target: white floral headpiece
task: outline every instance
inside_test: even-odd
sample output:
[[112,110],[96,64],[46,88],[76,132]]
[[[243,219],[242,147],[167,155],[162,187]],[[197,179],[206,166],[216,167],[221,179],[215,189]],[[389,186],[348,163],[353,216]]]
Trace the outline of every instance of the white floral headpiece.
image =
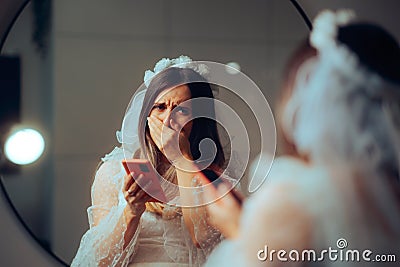
[[209,73],[208,67],[206,65],[202,64],[195,64],[190,57],[182,55],[180,57],[172,59],[167,58],[163,58],[159,61],[156,64],[153,70],[154,71],[148,70],[145,71],[144,80],[146,87],[148,87],[153,77],[160,72],[170,67],[185,68],[189,68],[195,71],[204,77]]
[[354,12],[351,10],[342,9],[335,12],[328,10],[323,11],[316,17],[314,21],[313,28],[310,39],[312,45],[316,47],[317,49],[321,49],[326,46],[330,46],[337,43],[338,27],[345,25],[354,20],[355,16]]
[[[353,159],[363,160],[371,154],[369,149],[378,149],[377,145],[384,147],[389,147],[382,137],[382,131],[385,127],[398,128],[391,117],[382,111],[382,105],[391,105],[395,96],[398,91],[399,87],[382,77],[378,73],[361,62],[359,56],[349,47],[338,39],[339,28],[353,23],[355,16],[353,12],[348,10],[340,10],[336,12],[324,11],[318,15],[314,21],[314,27],[310,36],[310,43],[317,51],[318,56],[309,58],[298,69],[292,96],[285,107],[283,118],[284,131],[295,144],[300,153],[307,154],[314,160],[325,161],[332,165],[333,159],[332,155],[349,156]],[[373,157],[379,157],[379,152],[374,152]],[[365,131],[366,124],[371,128]],[[335,122],[340,122],[339,128]],[[399,135],[393,131],[393,136]],[[391,107],[389,111],[395,113]]]
[[380,90],[374,90],[379,87],[375,86],[374,85],[380,82],[381,78],[377,73],[371,71],[361,64],[357,55],[349,48],[338,40],[339,27],[347,25],[355,20],[356,16],[352,10],[344,9],[336,11],[324,10],[315,18],[314,22],[313,29],[310,35],[310,42],[318,51],[320,57],[325,59],[326,64],[330,64],[345,77],[351,77],[351,80],[355,83],[361,84],[366,83],[372,86],[365,86],[365,89],[369,96],[374,97],[378,94],[387,93]]
[[312,46],[316,48],[322,57],[329,57],[329,62],[333,63],[336,66],[348,73],[353,73],[357,66],[359,61],[355,54],[349,49],[338,41],[338,37],[339,27],[346,25],[353,21],[356,17],[354,12],[351,10],[343,9],[336,12],[329,10],[322,11],[315,19],[313,25],[313,29],[310,35],[310,42]]

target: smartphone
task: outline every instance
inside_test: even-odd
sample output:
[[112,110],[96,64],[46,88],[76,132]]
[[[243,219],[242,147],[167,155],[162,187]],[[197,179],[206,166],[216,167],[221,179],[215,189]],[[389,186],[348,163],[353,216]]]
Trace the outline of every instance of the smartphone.
[[122,163],[125,169],[127,174],[128,174],[134,171],[135,175],[143,174],[145,178],[138,181],[138,185],[151,196],[160,201],[166,204],[167,199],[161,186],[159,178],[160,176],[158,175],[149,161],[145,159],[130,159],[128,160],[123,160]]

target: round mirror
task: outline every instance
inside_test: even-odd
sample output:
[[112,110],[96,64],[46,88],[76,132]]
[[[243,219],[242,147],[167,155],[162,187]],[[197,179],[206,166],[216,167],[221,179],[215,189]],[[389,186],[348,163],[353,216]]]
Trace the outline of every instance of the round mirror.
[[132,94],[142,84],[144,71],[153,67],[160,58],[188,55],[194,59],[228,63],[249,76],[261,89],[272,107],[280,82],[280,75],[286,60],[294,48],[308,33],[307,26],[291,1],[274,0],[268,1],[231,0],[228,5],[221,1],[172,1],[152,0],[148,1],[33,1],[27,5],[14,24],[1,50],[1,57],[17,61],[16,76],[20,82],[16,89],[20,94],[17,107],[18,121],[41,132],[46,144],[43,155],[35,162],[25,166],[16,166],[6,171],[2,168],[2,181],[13,204],[25,223],[40,243],[64,261],[70,263],[76,252],[82,235],[88,228],[86,209],[90,204],[90,192],[94,172],[101,158],[118,144],[114,133],[121,128],[121,121]]

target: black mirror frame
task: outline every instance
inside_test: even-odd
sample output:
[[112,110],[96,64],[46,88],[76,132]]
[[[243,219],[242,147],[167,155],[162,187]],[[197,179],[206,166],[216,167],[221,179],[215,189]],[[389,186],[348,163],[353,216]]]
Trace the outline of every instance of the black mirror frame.
[[[30,236],[32,238],[36,241],[38,245],[63,266],[70,266],[65,262],[52,251],[48,248],[43,245],[37,237],[31,230],[22,218],[18,211],[13,204],[8,193],[7,192],[3,182],[3,177],[0,172],[0,186],[2,194],[6,201],[7,201],[13,212],[24,228]],[[16,21],[27,5],[29,4],[30,0],[24,0],[20,6],[14,14],[10,16],[10,22],[5,22],[7,25],[4,32],[0,32],[1,39],[0,40],[0,53],[1,53],[5,42],[7,38],[9,33],[13,27]],[[304,21],[308,29],[312,31],[312,24],[309,18],[299,3],[295,0],[289,0],[293,6],[300,15]]]

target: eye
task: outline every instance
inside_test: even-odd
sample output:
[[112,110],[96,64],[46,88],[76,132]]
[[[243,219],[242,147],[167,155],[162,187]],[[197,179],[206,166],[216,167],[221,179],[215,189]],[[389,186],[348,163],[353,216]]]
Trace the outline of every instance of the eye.
[[174,111],[177,113],[184,115],[189,115],[190,113],[190,109],[185,107],[177,106],[179,107],[176,107]]
[[152,109],[153,110],[162,111],[166,109],[166,105],[164,104],[155,104]]

